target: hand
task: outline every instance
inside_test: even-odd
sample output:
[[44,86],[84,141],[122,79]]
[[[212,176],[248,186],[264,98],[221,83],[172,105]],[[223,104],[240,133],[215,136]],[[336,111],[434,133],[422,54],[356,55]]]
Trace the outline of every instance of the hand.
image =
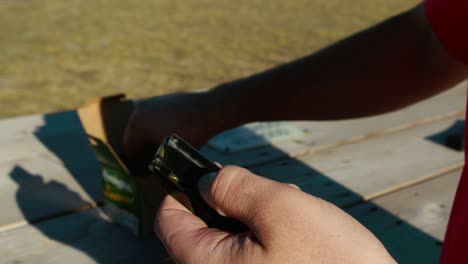
[[155,231],[176,263],[395,263],[384,247],[374,235],[353,218],[332,204],[284,184],[255,175],[244,169],[232,166],[228,166],[221,169],[212,183],[208,186],[200,186],[203,197],[220,214],[238,219],[247,224],[252,229],[249,233],[234,234],[207,227],[205,223],[170,196],[166,196],[162,203],[156,218]]
[[145,168],[149,160],[155,152],[155,149],[165,137],[172,133],[178,134],[196,147],[200,146],[217,133],[223,129],[219,128],[219,122],[215,119],[216,115],[208,109],[209,105],[205,93],[180,93],[146,99],[137,103],[136,108],[127,125],[123,138],[123,144],[126,156],[126,162],[131,169],[136,168]]

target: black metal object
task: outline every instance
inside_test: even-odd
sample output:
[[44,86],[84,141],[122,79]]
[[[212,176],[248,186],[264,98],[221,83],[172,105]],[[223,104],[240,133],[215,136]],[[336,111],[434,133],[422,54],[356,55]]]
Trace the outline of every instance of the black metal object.
[[[198,189],[198,181],[201,176],[210,173],[215,173],[219,170],[218,166],[206,158],[194,148],[177,135],[173,134],[165,139],[161,144],[154,157],[149,167],[152,175],[159,177],[164,188],[169,194],[176,192],[183,192],[190,200],[189,205],[184,201],[178,200],[206,223],[210,227],[216,228],[235,233],[245,232],[249,230],[247,226],[241,222],[235,219],[221,216],[203,200]],[[175,196],[176,200],[180,198]]]

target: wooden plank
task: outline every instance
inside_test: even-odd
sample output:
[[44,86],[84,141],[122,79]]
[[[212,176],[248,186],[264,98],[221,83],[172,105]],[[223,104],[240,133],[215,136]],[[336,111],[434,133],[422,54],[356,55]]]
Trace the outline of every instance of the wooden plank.
[[461,170],[456,171],[399,191],[373,200],[373,203],[383,208],[402,219],[410,224],[440,240],[443,240],[457,186],[461,174]]
[[[0,122],[1,125],[12,124],[17,133],[0,136],[0,143],[2,147],[0,151],[0,198],[2,202],[2,207],[5,213],[0,215],[0,228],[37,221],[93,205],[102,201],[102,187],[100,169],[94,154],[89,148],[87,139],[82,129],[75,112],[71,111],[62,113],[45,115],[40,118],[36,116],[26,117]],[[8,126],[3,128],[8,130]]]
[[333,180],[323,173],[304,163],[297,160],[290,159],[278,162],[272,164],[252,169],[254,173],[276,180],[283,182],[296,184],[304,191],[331,202],[340,207],[347,207],[362,202],[363,198],[343,185]]
[[[0,254],[2,258],[0,262],[9,263],[23,262],[78,263],[105,263],[126,262],[149,263],[161,263],[169,260],[161,244],[154,238],[140,240],[134,237],[124,229],[110,223],[106,219],[96,208],[88,211],[53,219],[36,224],[0,233]],[[372,203],[364,203],[347,211],[355,217],[374,232],[389,250],[392,255],[401,263],[437,263],[441,244],[433,238],[400,220]]]
[[78,118],[76,111],[66,111],[62,112],[42,114],[4,119],[0,122],[0,139],[16,137],[21,136],[34,134],[35,132],[39,132],[43,134],[48,134],[52,135],[81,129],[81,125]]
[[[74,227],[74,223],[53,223],[51,234],[47,231],[34,231],[39,238],[34,238],[34,234],[16,234],[9,237],[32,237],[32,244],[15,246],[15,249],[21,248],[26,257],[17,257],[22,255],[18,251],[14,252],[9,249],[7,253],[15,257],[11,260],[29,261],[41,259],[48,255],[56,256],[51,261],[61,262],[65,259],[72,259],[80,260],[84,262],[102,261],[108,258],[109,252],[115,252],[115,248],[106,248],[100,244],[96,245],[96,238],[94,237],[88,240],[68,243],[69,240],[59,240],[63,238],[55,239],[54,232],[63,234],[64,231],[53,231],[59,226]],[[407,260],[419,260],[430,261],[436,259],[437,251],[440,247],[435,240],[420,232],[410,227],[401,224],[398,219],[390,218],[384,221],[382,219],[386,217],[372,217],[364,214],[360,220],[378,224],[376,228],[372,229],[384,242],[389,248],[393,255],[403,263]],[[295,182],[296,180],[307,183],[300,187],[322,189],[326,186],[330,189],[326,192],[322,192],[334,197],[338,201],[344,201],[341,206],[350,206],[348,205],[359,203],[359,200],[354,200],[353,192],[342,186],[334,184],[330,179],[326,178],[315,177],[313,181],[307,181],[310,177],[314,175],[308,165],[300,162],[293,160],[276,164],[274,170],[280,173],[278,177]],[[440,122],[409,131],[401,132],[397,135],[389,135],[374,139],[386,142],[385,146],[400,148],[395,144],[403,144],[410,139],[421,140],[421,136],[441,131],[450,126],[452,122]],[[41,244],[36,241],[44,241],[48,245],[56,245],[55,241],[61,241],[58,248],[49,249],[48,247],[37,249],[36,245]],[[453,152],[431,142],[436,151],[446,153],[446,151]],[[25,228],[34,228],[38,225],[29,226],[3,233],[9,234]],[[285,177],[280,175],[296,176],[296,172],[301,172],[302,178]],[[380,160],[392,152],[387,150],[380,156]],[[96,227],[92,232],[103,234],[100,228]],[[355,143],[360,150],[364,142]],[[400,141],[390,138],[393,136],[398,139],[403,138],[407,140]],[[122,242],[120,248],[126,248],[129,246]],[[127,260],[131,260],[132,255],[122,257]],[[119,256],[112,260],[119,261],[121,256],[119,250]],[[380,143],[373,142],[372,145],[379,147]],[[75,237],[72,235],[64,234],[63,237]],[[108,241],[109,236],[105,234],[106,242]],[[0,242],[13,243],[0,239]],[[344,146],[335,150],[337,151],[348,146]],[[115,239],[112,236],[113,240],[120,241],[119,238]],[[407,236],[402,242],[402,236]],[[327,155],[334,154],[329,151]],[[54,238],[51,243],[50,236]],[[255,168],[260,171],[263,168]],[[422,130],[416,133],[415,130]],[[38,224],[41,224],[50,221],[46,221]],[[45,234],[48,238],[43,238]],[[417,245],[417,250],[413,249]],[[430,254],[427,254],[428,248],[429,250]],[[60,245],[65,243],[67,246]],[[365,225],[369,227],[370,223]],[[88,251],[89,247],[93,249]],[[146,257],[150,259],[151,255]],[[427,146],[423,149],[427,150]],[[77,247],[73,245],[81,245]]]
[[[125,230],[116,225],[110,224],[98,209],[91,210],[58,218],[0,233],[0,254],[2,258],[1,262],[9,263],[16,262],[38,262],[45,261],[53,263],[61,263],[65,261],[75,263],[113,263],[117,262],[160,263],[168,258],[161,244],[155,239],[138,240]],[[384,244],[396,260],[400,263],[437,263],[441,247],[441,242],[402,220],[375,204],[368,202],[348,209],[347,212],[354,216],[373,232]],[[422,217],[431,212],[423,211]]]
[[332,148],[340,145],[352,143],[388,133],[396,132],[428,123],[456,117],[464,118],[467,90],[465,81],[452,89],[437,96],[401,110],[386,114],[372,117],[352,120],[340,121],[314,122],[291,122],[292,124],[305,130],[305,136],[301,139],[296,139],[277,143],[272,146],[261,147],[246,151],[234,152],[223,152],[217,151],[209,146],[205,146],[201,151],[207,156],[224,164],[232,164],[249,167],[286,157],[288,156],[297,157],[314,153],[316,151],[326,148]]
[[[281,181],[294,183],[300,186],[303,190],[328,200],[338,205],[349,206],[359,198],[364,200],[396,190],[395,186],[400,188],[461,168],[464,158],[463,152],[458,152],[430,141],[426,137],[440,132],[452,126],[455,120],[449,120],[423,126],[371,139],[353,144],[346,145],[296,159],[290,159],[254,168],[256,173]],[[343,205],[343,199],[351,204]],[[330,187],[333,191],[328,191]]]
[[366,202],[345,210],[354,217],[370,230],[384,245],[392,256],[396,259],[398,263],[438,263],[442,244],[435,238],[427,234],[397,217],[384,209],[370,202]]
[[4,232],[0,232],[0,246],[1,263],[129,263],[161,263],[170,262],[164,249],[160,242],[155,238],[138,239],[125,229],[108,221],[98,208],[87,211],[69,215],[30,225]]
[[46,157],[59,163],[63,163],[66,166],[71,166],[80,165],[77,163],[89,163],[96,160],[95,156],[88,145],[88,141],[83,131],[76,130],[70,132],[53,135],[32,135],[6,139],[0,139],[0,144],[2,147],[0,151],[0,164],[11,162],[16,160],[29,159],[34,158],[39,156]]
[[63,164],[58,163],[45,157],[40,156],[33,159],[29,159],[0,164],[0,199],[2,207],[2,214],[0,214],[0,227],[24,221],[35,221],[66,212],[94,204],[102,200],[102,188],[100,171],[97,163],[82,163],[81,166],[71,167],[64,167]]
[[[391,128],[397,129],[401,126],[403,130],[405,125],[409,125],[422,120],[426,120],[431,117],[435,120],[444,117],[441,115],[447,115],[465,112],[467,89],[467,82],[462,82],[453,88],[439,95],[413,105],[391,113],[365,118],[354,120],[333,122],[309,122],[303,123],[302,127],[306,129],[311,133],[320,133],[320,131],[326,131],[326,134],[321,133],[321,137],[326,141],[319,140],[324,144],[332,144],[344,139],[341,133],[352,133],[358,135],[366,135],[370,132],[381,131]],[[315,146],[316,139],[306,138],[303,144]],[[288,153],[294,153],[298,151],[292,150]],[[463,114],[461,117],[464,118]]]

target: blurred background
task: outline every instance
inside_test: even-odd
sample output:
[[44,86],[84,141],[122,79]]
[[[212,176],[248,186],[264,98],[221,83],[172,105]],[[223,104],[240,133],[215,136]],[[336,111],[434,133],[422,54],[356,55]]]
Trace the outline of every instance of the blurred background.
[[139,98],[179,91],[208,88],[227,81],[255,73],[313,52],[340,39],[411,7],[420,2],[416,0],[259,0],[255,1],[249,0],[142,0],[136,1],[120,0],[0,0],[0,118],[37,113],[49,112],[75,108],[84,102],[87,98],[124,92],[131,98]]

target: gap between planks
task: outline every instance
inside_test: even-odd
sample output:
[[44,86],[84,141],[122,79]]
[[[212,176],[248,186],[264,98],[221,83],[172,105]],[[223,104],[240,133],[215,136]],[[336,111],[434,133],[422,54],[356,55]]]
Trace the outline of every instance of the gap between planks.
[[32,219],[28,221],[24,220],[1,226],[0,227],[0,233],[13,230],[19,228],[29,225],[38,223],[56,218],[65,216],[85,211],[93,209],[99,207],[103,205],[103,202],[100,201],[96,203],[91,203],[87,205],[77,208],[75,208],[68,210],[60,212],[43,217]]
[[370,201],[376,199],[380,197],[385,196],[398,191],[417,185],[426,181],[428,181],[455,171],[463,169],[464,165],[464,161],[456,164],[446,167],[436,171],[413,179],[393,186],[378,192],[372,193],[364,196],[363,199],[364,202]]
[[[436,171],[432,173],[424,175],[406,182],[393,186],[384,190],[367,195],[363,197],[363,202],[367,202],[399,191],[442,176],[455,171],[463,169],[464,163],[462,162],[444,168]],[[76,208],[51,215],[37,219],[33,219],[29,221],[25,221],[25,220],[5,225],[0,227],[0,233],[3,232],[9,231],[29,225],[49,220],[55,218],[73,214],[88,210],[90,210],[101,206],[103,202],[97,202],[78,208]]]

